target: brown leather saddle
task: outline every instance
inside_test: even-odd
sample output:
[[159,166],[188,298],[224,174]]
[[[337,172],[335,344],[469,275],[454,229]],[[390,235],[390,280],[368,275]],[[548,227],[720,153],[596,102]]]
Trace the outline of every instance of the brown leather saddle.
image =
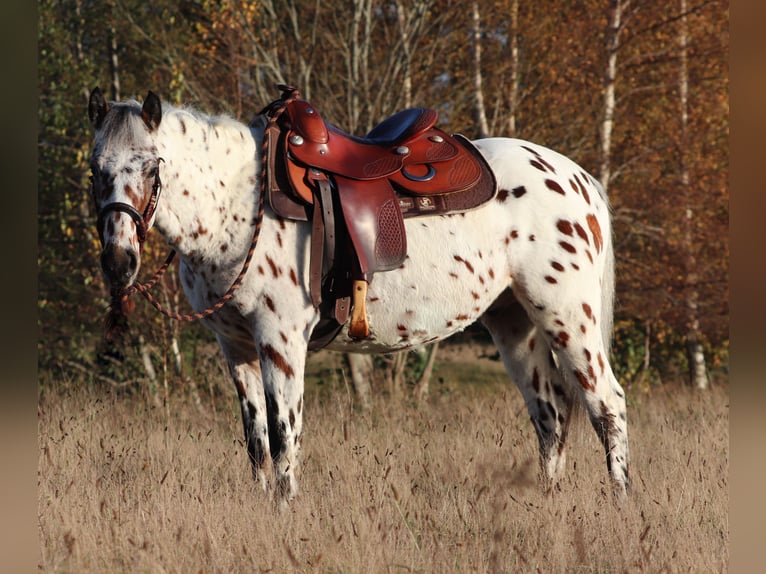
[[324,121],[314,106],[301,98],[297,89],[279,85],[283,96],[262,110],[270,119],[264,136],[268,144],[267,191],[271,208],[280,218],[312,222],[310,277],[310,293],[313,304],[321,310],[322,319],[313,334],[310,349],[320,348],[330,342],[350,317],[349,334],[355,338],[366,338],[370,334],[365,305],[367,286],[375,273],[389,271],[400,267],[407,256],[407,240],[403,218],[464,212],[484,204],[495,196],[497,189],[495,177],[479,151],[463,136],[447,134],[435,126],[439,115],[432,109],[412,108],[397,113],[378,124],[363,138],[353,136]]

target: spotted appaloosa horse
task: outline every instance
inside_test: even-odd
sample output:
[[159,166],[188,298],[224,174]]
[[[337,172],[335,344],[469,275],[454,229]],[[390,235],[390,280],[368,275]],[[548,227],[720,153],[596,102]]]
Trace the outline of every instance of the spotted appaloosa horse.
[[[607,467],[617,494],[623,496],[628,488],[628,444],[625,396],[608,362],[613,307],[614,259],[608,200],[598,182],[568,158],[538,145],[516,139],[492,138],[474,142],[494,171],[500,191],[489,204],[461,215],[407,218],[408,255],[400,269],[376,274],[369,286],[367,310],[372,337],[353,341],[345,328],[328,348],[349,352],[392,352],[443,339],[479,320],[490,332],[511,380],[519,387],[538,436],[543,473],[552,482],[562,477],[565,447],[573,400],[581,399],[606,452]],[[96,133],[91,164],[95,204],[101,215],[102,267],[110,286],[121,288],[136,282],[140,261],[139,223],[135,214],[145,212],[161,170],[163,194],[148,220],[180,255],[180,278],[190,304],[199,311],[215,302],[237,277],[256,225],[260,191],[260,147],[266,119],[259,117],[248,126],[233,119],[165,105],[151,91],[144,102],[107,103],[97,88],[90,97],[89,116]],[[310,224],[287,222],[276,217],[267,205],[251,267],[230,302],[203,322],[216,333],[239,396],[247,446],[256,480],[282,500],[291,499],[297,492],[296,472],[302,436],[304,371],[308,340],[319,318],[308,293]]]

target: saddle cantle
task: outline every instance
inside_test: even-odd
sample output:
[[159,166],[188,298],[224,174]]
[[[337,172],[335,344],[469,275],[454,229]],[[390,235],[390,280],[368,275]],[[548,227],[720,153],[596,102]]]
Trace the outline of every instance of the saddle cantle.
[[296,89],[281,85],[282,97],[265,108],[275,119],[268,124],[264,137],[268,139],[267,197],[274,212],[281,218],[312,222],[310,289],[313,304],[322,311],[323,320],[314,332],[310,348],[320,348],[330,342],[351,315],[349,333],[354,338],[366,338],[370,334],[365,307],[367,285],[375,273],[397,269],[404,261],[408,250],[403,218],[464,212],[477,207],[493,198],[497,190],[495,178],[484,158],[468,140],[460,135],[450,135],[436,127],[438,112],[427,108],[412,108],[397,113],[378,124],[364,137],[353,136],[326,122],[313,105],[302,99]]

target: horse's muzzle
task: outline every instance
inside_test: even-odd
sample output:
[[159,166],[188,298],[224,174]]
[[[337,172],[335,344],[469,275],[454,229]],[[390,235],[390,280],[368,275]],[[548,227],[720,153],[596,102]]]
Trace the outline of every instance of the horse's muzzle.
[[133,282],[137,273],[139,263],[137,254],[135,250],[131,248],[125,248],[109,244],[103,250],[101,256],[101,266],[108,283],[113,287],[127,287]]

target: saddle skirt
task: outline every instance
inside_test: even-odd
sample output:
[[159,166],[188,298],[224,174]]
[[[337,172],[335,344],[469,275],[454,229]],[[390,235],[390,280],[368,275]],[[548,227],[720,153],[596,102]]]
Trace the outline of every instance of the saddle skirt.
[[293,88],[282,86],[284,96],[265,109],[279,111],[276,120],[269,123],[264,137],[268,139],[267,192],[271,208],[281,218],[298,221],[312,221],[310,288],[313,304],[329,317],[331,326],[317,329],[326,332],[312,348],[318,348],[330,342],[352,312],[351,335],[360,339],[370,335],[363,303],[367,285],[374,273],[393,270],[403,263],[407,253],[407,240],[403,218],[458,213],[479,207],[493,198],[498,190],[495,178],[486,161],[470,141],[460,135],[450,135],[436,127],[438,113],[429,108],[412,108],[397,113],[378,124],[363,138],[353,136],[324,121],[318,111]]

